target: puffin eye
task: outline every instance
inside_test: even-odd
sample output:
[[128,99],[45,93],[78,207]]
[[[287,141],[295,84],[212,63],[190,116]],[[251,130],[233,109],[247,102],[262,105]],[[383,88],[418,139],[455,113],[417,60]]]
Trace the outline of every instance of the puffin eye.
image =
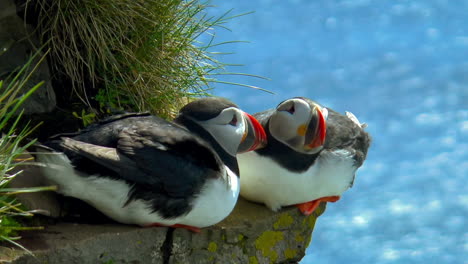
[[277,111],[286,112],[287,112],[292,115],[295,113],[295,102],[292,100],[288,100],[282,103],[277,107]]
[[295,110],[295,106],[294,103],[293,103],[290,108],[285,111],[289,112],[290,114],[294,114]]
[[233,117],[229,123],[227,123],[233,126],[236,126],[238,121],[237,118],[236,114],[235,116],[234,114]]

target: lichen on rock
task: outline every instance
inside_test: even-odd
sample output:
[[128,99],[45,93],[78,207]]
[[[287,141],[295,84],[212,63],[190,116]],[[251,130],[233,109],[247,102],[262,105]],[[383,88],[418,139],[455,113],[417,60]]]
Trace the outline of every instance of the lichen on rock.
[[276,244],[280,241],[284,239],[284,235],[283,232],[279,231],[265,231],[255,242],[255,248],[260,251],[264,257],[268,257],[269,258],[271,262],[276,262],[277,258],[278,258],[278,254],[275,249]]
[[288,213],[285,213],[281,214],[278,220],[274,223],[273,227],[275,230],[287,228],[294,222],[294,219]]
[[217,244],[214,242],[210,242],[208,245],[208,251],[212,252],[216,252],[217,250]]

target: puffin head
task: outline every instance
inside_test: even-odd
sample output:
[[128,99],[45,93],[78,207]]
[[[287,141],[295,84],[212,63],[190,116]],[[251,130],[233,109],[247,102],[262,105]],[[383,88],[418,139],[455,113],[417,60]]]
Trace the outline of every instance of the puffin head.
[[209,134],[222,148],[225,152],[234,157],[239,152],[251,151],[260,148],[266,144],[266,134],[260,123],[252,116],[239,109],[237,105],[224,98],[218,97],[209,97],[196,100],[186,105],[179,111],[179,116],[174,120],[188,127],[187,121],[195,123]]
[[326,135],[326,121],[328,114],[328,110],[310,99],[300,97],[296,97],[284,101],[279,104],[269,120],[269,128],[270,133],[274,138],[298,152],[306,154],[314,154],[319,152],[323,147]]

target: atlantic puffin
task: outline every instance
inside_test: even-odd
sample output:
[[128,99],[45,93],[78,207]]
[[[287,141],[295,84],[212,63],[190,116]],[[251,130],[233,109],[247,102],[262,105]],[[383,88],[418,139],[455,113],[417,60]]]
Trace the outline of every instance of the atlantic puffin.
[[267,146],[254,151],[238,155],[239,166],[242,172],[241,183],[241,196],[255,202],[263,203],[273,211],[278,211],[282,206],[296,205],[304,215],[310,215],[321,202],[336,202],[345,190],[352,187],[357,169],[364,163],[370,143],[370,136],[364,129],[366,125],[360,123],[352,113],[348,112],[344,115],[338,113],[304,97],[296,97],[281,102],[276,108],[253,114],[256,119],[261,123],[267,134]]
[[121,223],[145,226],[160,226],[181,227],[197,232],[202,228],[218,223],[232,211],[237,200],[239,192],[239,171],[236,155],[238,150],[248,151],[264,145],[266,138],[265,132],[257,120],[250,115],[240,110],[235,104],[224,98],[211,97],[196,100],[186,105],[179,111],[179,115],[171,122],[149,114],[133,113],[111,117],[75,133],[57,135],[37,149],[36,157],[46,178],[58,186],[58,193],[85,201],[109,217]]

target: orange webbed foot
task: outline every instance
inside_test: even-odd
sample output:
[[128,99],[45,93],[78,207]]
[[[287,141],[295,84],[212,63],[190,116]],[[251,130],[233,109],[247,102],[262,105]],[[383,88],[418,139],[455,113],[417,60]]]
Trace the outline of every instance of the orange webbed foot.
[[302,214],[307,216],[313,213],[315,209],[319,206],[321,202],[335,202],[339,200],[340,198],[340,196],[326,196],[328,197],[323,197],[312,201],[299,204],[296,205],[302,213]]
[[318,199],[316,200],[299,204],[296,205],[301,212],[302,214],[307,216],[309,215],[319,206],[320,202]]

